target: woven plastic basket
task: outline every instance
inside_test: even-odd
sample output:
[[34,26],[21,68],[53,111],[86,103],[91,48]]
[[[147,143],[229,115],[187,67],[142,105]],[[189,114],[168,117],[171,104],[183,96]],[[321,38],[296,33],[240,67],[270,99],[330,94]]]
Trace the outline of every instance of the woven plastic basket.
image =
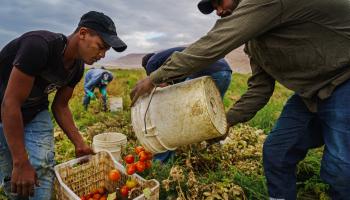
[[[56,181],[55,182],[55,198],[58,200],[80,200],[80,197],[89,193],[96,188],[105,187],[110,192],[114,192],[118,188],[125,184],[128,177],[123,166],[114,160],[109,152],[102,151],[94,155],[86,156],[63,163],[55,166]],[[131,199],[138,200],[159,200],[159,183],[156,179],[146,180],[134,173],[133,177],[141,187],[131,192]],[[118,169],[121,173],[121,180],[112,182],[108,178],[108,172],[113,169]],[[145,188],[149,188],[150,194],[146,195],[142,192]]]

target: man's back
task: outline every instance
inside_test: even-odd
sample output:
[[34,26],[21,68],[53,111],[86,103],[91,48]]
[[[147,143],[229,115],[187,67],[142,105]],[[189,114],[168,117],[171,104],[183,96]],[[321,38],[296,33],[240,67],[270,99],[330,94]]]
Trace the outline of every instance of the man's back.
[[[277,24],[269,30],[249,41],[246,50],[255,62],[274,78],[290,89],[295,91],[305,98],[310,98],[316,94],[321,98],[326,98],[334,88],[338,84],[350,78],[350,2],[346,0],[335,1],[317,0],[306,1],[296,0],[280,0],[280,12]],[[271,13],[267,15],[276,15],[276,13]]]
[[92,81],[92,82],[101,80],[101,79],[103,75],[104,74],[108,74],[108,76],[107,78],[109,82],[113,79],[113,76],[110,71],[103,69],[99,69],[93,68],[88,70],[85,76],[85,84]]
[[[164,62],[175,52],[179,52],[183,51],[186,47],[175,47],[155,52],[155,54],[151,57],[150,57],[145,68],[146,69],[146,73],[149,74],[156,70],[163,65]],[[198,72],[191,75],[189,76],[192,78],[201,77],[199,76],[209,75],[216,72],[221,71],[232,71],[229,65],[224,58],[222,58],[210,65],[202,66],[202,70]]]

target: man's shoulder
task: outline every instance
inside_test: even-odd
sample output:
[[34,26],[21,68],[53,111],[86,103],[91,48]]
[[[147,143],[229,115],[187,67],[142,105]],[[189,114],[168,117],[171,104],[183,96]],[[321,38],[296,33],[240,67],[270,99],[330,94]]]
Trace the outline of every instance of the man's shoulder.
[[42,38],[44,40],[48,42],[54,41],[58,39],[62,39],[63,40],[64,35],[60,33],[56,33],[44,30],[38,30],[36,31],[32,31],[24,33],[22,36],[20,36],[21,39],[29,37],[35,37]]
[[17,41],[18,47],[20,49],[25,49],[27,53],[32,54],[30,53],[34,51],[37,52],[41,52],[42,55],[46,54],[49,60],[50,59],[59,56],[62,52],[67,42],[67,39],[63,34],[55,33],[48,31],[43,30],[39,30],[37,31],[32,31],[25,33],[19,37],[16,41]]

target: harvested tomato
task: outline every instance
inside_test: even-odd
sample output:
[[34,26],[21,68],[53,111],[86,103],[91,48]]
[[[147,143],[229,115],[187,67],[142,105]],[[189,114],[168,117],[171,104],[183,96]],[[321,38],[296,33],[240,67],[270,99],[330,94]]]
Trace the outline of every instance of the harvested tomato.
[[99,200],[101,196],[99,193],[97,193],[93,195],[93,199],[95,200]]
[[152,164],[152,161],[151,160],[147,160],[145,163],[145,168],[147,169],[151,168]]
[[139,161],[144,161],[148,160],[148,156],[146,152],[144,151],[143,151],[139,153]]
[[107,197],[106,196],[102,196],[99,200],[107,200]]
[[126,171],[128,175],[131,175],[135,173],[137,169],[135,164],[129,164],[128,166],[127,164],[127,168]]
[[94,193],[90,192],[87,196],[86,194],[86,199],[89,199],[93,197]]
[[105,188],[103,187],[101,187],[97,189],[98,193],[102,195],[105,193]]
[[144,147],[140,146],[137,146],[135,149],[136,154],[138,154],[143,151],[145,151]]
[[93,189],[91,193],[94,194],[99,193],[98,190],[99,189],[94,189],[94,191]]
[[86,200],[88,199],[84,196],[83,196],[79,199],[82,200]]
[[137,184],[138,184],[136,180],[132,179],[128,179],[130,180],[127,180],[125,185],[130,189],[131,189],[137,186]]
[[134,162],[134,156],[130,154],[126,156],[125,157],[124,159],[127,164],[130,164]]
[[146,166],[144,162],[142,161],[138,161],[137,163],[136,161],[136,165],[135,163],[137,171],[139,172],[143,172],[145,170]]
[[121,177],[120,172],[116,169],[114,169],[110,171],[109,174],[109,179],[112,181],[118,181]]
[[123,197],[129,196],[128,195],[129,189],[127,189],[129,188],[125,185],[121,187],[120,192]]
[[153,156],[154,155],[150,152],[145,151],[147,155],[147,159],[150,160],[152,160]]

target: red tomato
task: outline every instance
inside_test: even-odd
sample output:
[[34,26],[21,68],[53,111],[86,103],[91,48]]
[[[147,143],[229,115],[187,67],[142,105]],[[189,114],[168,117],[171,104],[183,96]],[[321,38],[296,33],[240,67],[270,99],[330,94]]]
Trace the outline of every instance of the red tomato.
[[127,164],[130,164],[134,162],[134,156],[130,154],[126,156],[125,157],[124,159]]
[[121,187],[120,192],[123,197],[129,196],[128,195],[129,189],[127,189],[129,188],[125,185]]
[[146,169],[148,169],[152,167],[152,161],[151,160],[147,160],[145,163],[146,167]]
[[140,146],[137,146],[135,149],[136,154],[138,154],[143,151],[145,151],[144,147]]
[[87,196],[86,194],[86,199],[89,199],[93,197],[94,193],[92,193],[90,192]]
[[153,156],[154,155],[150,152],[145,151],[147,155],[147,159],[150,160],[152,160]]
[[130,164],[126,166],[128,167],[127,168],[126,171],[128,175],[131,175],[135,173],[137,169],[135,165],[136,164]]
[[142,161],[138,161],[137,163],[136,161],[136,165],[135,163],[138,172],[143,172],[145,170],[146,166],[144,162]]
[[120,172],[116,169],[114,169],[110,171],[109,174],[109,179],[112,181],[118,181],[121,177]]
[[143,151],[139,153],[139,161],[144,161],[148,160],[148,156],[146,152],[144,151]]
[[95,193],[97,194],[94,194],[93,199],[95,200],[99,200],[101,196],[99,193]]
[[101,187],[97,189],[99,194],[103,195],[105,192],[105,188],[103,187]]
[[88,199],[84,196],[83,196],[79,199],[82,200],[86,200]]

